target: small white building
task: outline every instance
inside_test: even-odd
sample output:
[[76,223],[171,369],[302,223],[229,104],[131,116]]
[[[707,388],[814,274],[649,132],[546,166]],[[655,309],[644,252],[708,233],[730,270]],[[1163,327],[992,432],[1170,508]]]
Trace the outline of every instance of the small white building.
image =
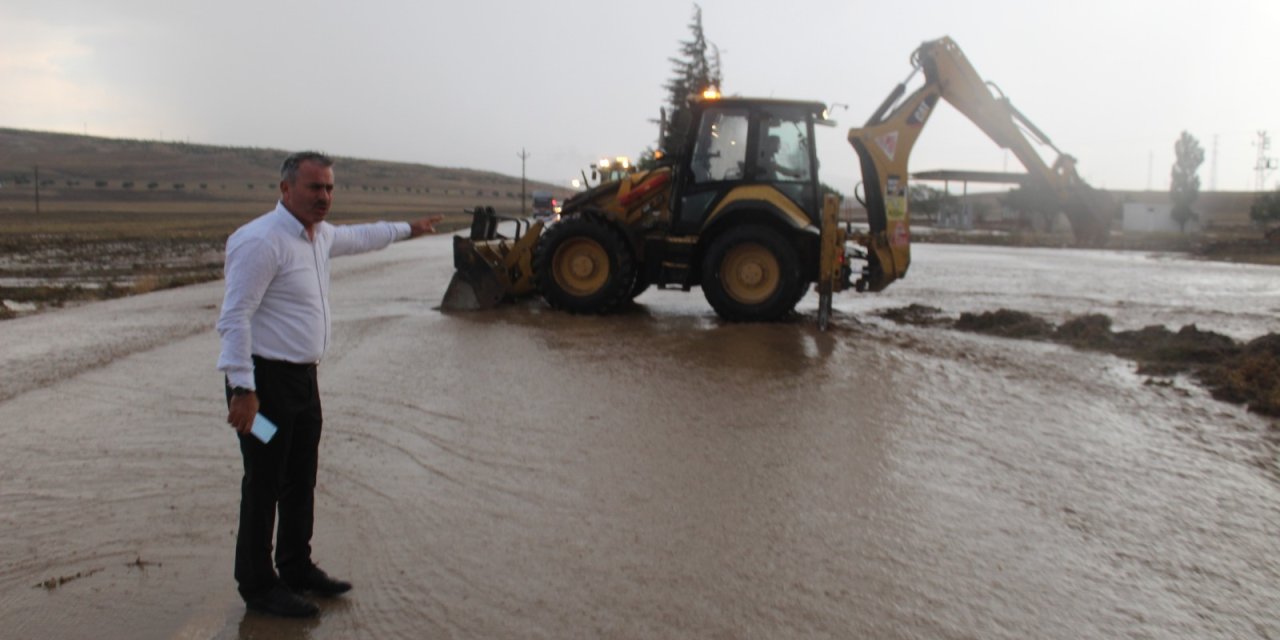
[[[1168,203],[1145,203],[1138,202],[1123,204],[1123,230],[1127,232],[1177,232],[1181,231],[1178,224],[1172,217],[1172,205]],[[1196,231],[1200,229],[1200,224],[1197,220],[1193,219],[1186,223],[1185,231]]]

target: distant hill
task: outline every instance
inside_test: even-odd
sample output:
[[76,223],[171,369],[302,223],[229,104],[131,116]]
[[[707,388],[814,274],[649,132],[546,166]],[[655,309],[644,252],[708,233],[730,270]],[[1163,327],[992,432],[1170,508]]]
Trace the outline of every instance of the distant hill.
[[[34,211],[38,171],[41,210],[58,211],[118,211],[130,208],[181,213],[258,211],[270,206],[277,193],[279,164],[289,151],[282,150],[123,139],[0,128],[0,212]],[[491,172],[335,156],[338,193],[334,212],[423,211],[450,213],[479,205],[492,206],[504,213],[520,211],[521,178]],[[527,181],[525,191],[546,190],[564,198],[571,191],[544,183]]]

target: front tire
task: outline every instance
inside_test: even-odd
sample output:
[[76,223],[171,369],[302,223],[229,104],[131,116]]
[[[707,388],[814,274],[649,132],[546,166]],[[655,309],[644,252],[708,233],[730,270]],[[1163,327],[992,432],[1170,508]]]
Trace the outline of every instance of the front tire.
[[628,297],[629,300],[633,300],[650,288],[651,283],[638,269]]
[[538,290],[551,307],[579,314],[599,314],[611,311],[629,297],[635,279],[633,258],[626,239],[621,232],[604,219],[589,214],[566,218],[546,229],[536,245],[533,262],[534,278]]
[[778,232],[762,225],[745,225],[730,230],[713,241],[702,262],[702,286],[705,297],[718,314],[725,320],[747,322],[766,322],[779,320],[791,312],[804,292],[796,249]]

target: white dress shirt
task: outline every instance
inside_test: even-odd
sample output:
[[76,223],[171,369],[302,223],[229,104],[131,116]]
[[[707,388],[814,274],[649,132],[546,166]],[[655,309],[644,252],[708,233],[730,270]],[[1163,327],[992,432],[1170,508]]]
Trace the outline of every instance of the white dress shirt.
[[252,355],[301,364],[318,363],[327,349],[331,327],[329,296],[329,258],[381,249],[412,234],[408,223],[381,222],[353,225],[333,225],[323,221],[314,226],[314,240],[308,237],[305,227],[279,202],[275,209],[238,228],[227,240],[224,270],[226,289],[221,314],[216,326],[221,338],[221,352],[218,363],[232,387],[256,388]]

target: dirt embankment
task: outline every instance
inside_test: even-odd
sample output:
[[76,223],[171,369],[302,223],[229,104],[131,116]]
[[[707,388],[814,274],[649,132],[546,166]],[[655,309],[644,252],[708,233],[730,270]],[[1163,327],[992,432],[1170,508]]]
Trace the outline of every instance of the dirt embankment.
[[1101,314],[1090,314],[1072,318],[1058,326],[1025,312],[1007,309],[978,313],[963,313],[955,321],[945,317],[940,308],[915,304],[885,311],[879,314],[896,322],[921,326],[941,326],[963,331],[1013,338],[1053,341],[1081,349],[1104,352],[1131,359],[1138,363],[1138,372],[1155,378],[1186,373],[1206,387],[1217,400],[1246,405],[1249,411],[1280,418],[1280,334],[1271,333],[1243,343],[1221,334],[1187,325],[1176,331],[1158,325],[1130,331],[1113,331],[1111,318]]

